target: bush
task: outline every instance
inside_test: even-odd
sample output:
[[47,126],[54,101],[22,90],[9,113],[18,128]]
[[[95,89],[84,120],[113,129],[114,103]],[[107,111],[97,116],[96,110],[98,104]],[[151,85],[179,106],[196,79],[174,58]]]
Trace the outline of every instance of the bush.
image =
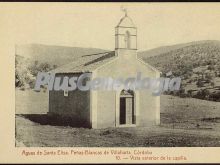
[[215,66],[213,65],[209,65],[207,69],[210,70],[215,70]]
[[219,103],[220,99],[220,91],[210,94],[209,99],[210,100],[214,101],[218,101]]
[[202,79],[199,79],[196,84],[198,88],[199,87],[203,87],[204,85],[204,83]]
[[203,89],[199,90],[197,94],[195,96],[196,98],[203,99],[208,99],[210,94],[210,92],[206,89]]
[[23,85],[20,89],[20,90],[25,91],[25,87]]

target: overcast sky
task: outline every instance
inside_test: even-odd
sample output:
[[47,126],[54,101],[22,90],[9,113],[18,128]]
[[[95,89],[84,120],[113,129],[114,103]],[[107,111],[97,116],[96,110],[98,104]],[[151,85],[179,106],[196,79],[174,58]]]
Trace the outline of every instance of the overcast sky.
[[15,43],[19,44],[34,43],[53,45],[61,45],[77,47],[92,47],[113,50],[115,41],[114,36],[114,28],[125,14],[120,10],[121,4],[128,9],[128,14],[132,19],[138,30],[138,50],[144,50],[162,46],[188,42],[199,40],[220,40],[220,3],[134,3],[77,3],[32,3],[24,4],[20,3],[15,5],[0,4],[1,21],[5,23],[2,27]]

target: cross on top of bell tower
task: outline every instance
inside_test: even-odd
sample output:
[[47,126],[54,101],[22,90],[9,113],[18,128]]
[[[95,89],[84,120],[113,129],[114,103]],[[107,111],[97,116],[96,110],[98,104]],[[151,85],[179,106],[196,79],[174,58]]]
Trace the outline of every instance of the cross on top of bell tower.
[[121,6],[121,11],[125,13],[125,18],[127,15],[127,8],[126,8],[123,6]]

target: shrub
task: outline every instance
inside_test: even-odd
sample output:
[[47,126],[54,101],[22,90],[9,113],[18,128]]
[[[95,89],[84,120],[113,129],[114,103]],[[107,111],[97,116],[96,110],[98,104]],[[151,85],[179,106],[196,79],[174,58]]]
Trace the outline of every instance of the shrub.
[[199,87],[203,87],[204,85],[204,81],[203,83],[202,79],[199,79],[196,84],[198,88]]
[[207,69],[210,70],[215,70],[215,66],[213,65],[209,65]]
[[220,91],[210,94],[209,99],[210,100],[214,101],[218,101],[219,103],[220,99]]
[[200,89],[195,97],[201,99],[205,99],[209,98],[210,92],[206,89],[201,89],[201,91]]

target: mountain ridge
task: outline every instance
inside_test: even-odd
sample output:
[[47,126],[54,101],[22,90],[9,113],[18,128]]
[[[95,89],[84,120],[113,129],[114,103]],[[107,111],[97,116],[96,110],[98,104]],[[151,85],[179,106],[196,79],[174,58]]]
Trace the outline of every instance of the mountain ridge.
[[51,64],[55,64],[59,66],[65,64],[74,60],[74,58],[76,58],[80,57],[84,55],[100,53],[103,53],[108,51],[110,50],[106,50],[97,48],[85,48],[77,47],[59,46],[53,45],[35,44],[25,44],[21,45],[16,45],[16,55],[19,55],[32,60],[36,60],[42,62],[47,62]]
[[169,52],[170,51],[184,47],[193,45],[197,45],[203,43],[219,43],[220,45],[220,41],[218,40],[198,40],[200,41],[195,41],[183,43],[176,44],[174,45],[170,45],[162,46],[154,48],[147,50],[138,51],[139,58],[140,57],[146,56],[148,57],[160,55],[160,54]]

